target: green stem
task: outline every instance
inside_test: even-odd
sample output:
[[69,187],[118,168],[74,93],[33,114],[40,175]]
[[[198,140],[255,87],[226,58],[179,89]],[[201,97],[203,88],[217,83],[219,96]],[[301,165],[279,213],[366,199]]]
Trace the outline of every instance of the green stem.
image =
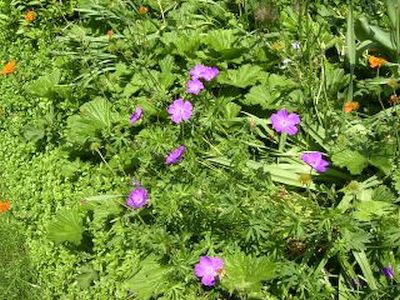
[[287,138],[287,133],[282,133],[280,137],[279,146],[279,152],[283,152],[284,149],[286,144]]

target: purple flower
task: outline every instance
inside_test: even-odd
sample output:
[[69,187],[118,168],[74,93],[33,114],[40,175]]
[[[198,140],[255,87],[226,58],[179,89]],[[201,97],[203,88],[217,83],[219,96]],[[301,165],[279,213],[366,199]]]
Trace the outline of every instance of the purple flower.
[[207,81],[211,81],[213,79],[218,76],[219,72],[218,68],[214,67],[206,67],[206,68],[203,73],[203,79]]
[[176,124],[178,124],[182,122],[182,121],[186,121],[190,119],[192,115],[192,105],[189,101],[185,101],[185,100],[180,98],[178,99],[177,99],[169,106],[167,110],[170,115],[171,120]]
[[135,209],[138,209],[146,205],[148,201],[148,193],[146,189],[140,186],[138,186],[133,190],[131,191],[126,201],[126,204],[131,207]]
[[140,120],[143,114],[143,109],[141,107],[137,107],[135,111],[130,117],[130,122],[133,126],[138,120]]
[[165,164],[170,165],[172,165],[178,163],[186,151],[186,149],[184,145],[182,145],[180,146],[169,153],[165,160]]
[[208,286],[213,286],[215,285],[215,281],[219,279],[224,264],[223,260],[219,257],[201,256],[198,264],[195,265],[194,272],[197,277],[201,278],[201,281],[203,285]]
[[295,113],[290,113],[290,115],[286,109],[282,109],[277,112],[271,115],[270,121],[271,121],[273,129],[279,133],[286,133],[289,135],[295,135],[299,129],[295,126],[300,123],[300,119],[299,115]]
[[219,71],[217,67],[211,67],[205,66],[201,64],[199,64],[197,65],[191,69],[189,73],[192,79],[203,79],[207,81],[210,81],[219,75]]
[[194,80],[189,80],[187,83],[187,89],[186,91],[191,94],[197,95],[204,89],[204,85],[203,84],[200,80],[196,79],[192,79]]
[[394,277],[394,271],[392,267],[390,265],[389,267],[385,267],[381,269],[381,273],[387,278],[389,279],[393,279]]
[[329,162],[323,159],[322,155],[323,154],[317,151],[313,151],[315,152],[303,153],[300,158],[305,162],[305,163],[309,165],[314,169],[319,172],[324,172],[326,171],[328,166],[329,166]]

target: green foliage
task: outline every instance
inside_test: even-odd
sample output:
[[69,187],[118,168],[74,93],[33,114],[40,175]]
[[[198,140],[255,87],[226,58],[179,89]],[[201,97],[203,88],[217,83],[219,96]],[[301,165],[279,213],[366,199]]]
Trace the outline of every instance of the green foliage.
[[[400,141],[399,108],[396,104],[399,74],[397,61],[399,25],[396,0],[386,0],[388,11],[381,1],[354,0],[351,7],[338,0],[330,1],[196,1],[45,1],[13,1],[0,3],[0,50],[3,66],[10,58],[18,61],[15,72],[0,78],[0,86],[3,92],[0,108],[0,176],[1,196],[12,200],[12,211],[6,214],[21,224],[13,241],[6,221],[0,251],[11,259],[0,265],[3,299],[26,299],[28,290],[37,291],[41,299],[258,299],[373,299],[377,297],[393,299],[398,295],[398,273],[392,281],[383,277],[379,270],[386,265],[397,267],[400,246],[398,199],[400,194],[399,151]],[[206,289],[192,271],[201,255],[220,256],[226,264],[215,287]],[[197,95],[187,94],[186,89],[190,69],[198,63],[219,68],[220,74]],[[282,135],[272,128],[270,115],[283,107],[300,115],[301,121],[296,136]],[[178,125],[172,124],[167,112],[168,105],[176,98],[190,100],[194,108],[191,119]],[[328,172],[318,173],[299,158],[304,151],[321,151],[330,164]],[[127,195],[139,183],[149,191],[149,203],[137,211],[126,206]],[[186,151],[179,163],[166,167],[165,156],[179,145],[185,145]],[[369,54],[382,55],[390,61],[378,70],[368,68],[366,59]],[[132,126],[128,117],[138,107],[144,108],[141,120]],[[360,109],[345,113],[342,105],[349,101],[359,101]],[[34,21],[25,20],[24,15],[29,9],[37,13]],[[21,247],[25,255],[14,257]]]
[[166,274],[166,269],[160,265],[156,262],[154,257],[149,256],[142,260],[141,262],[132,278],[127,281],[126,284],[130,290],[134,293],[137,299],[145,300],[150,299],[153,297],[157,297],[163,290],[166,282],[165,278]]
[[67,134],[67,138],[71,143],[75,143],[79,145],[83,145],[88,142],[98,142],[103,132],[107,133],[110,132],[112,124],[116,117],[115,112],[112,111],[112,106],[110,102],[101,98],[97,98],[84,104],[80,109],[80,115],[74,115],[68,118]]
[[17,300],[18,299],[39,299],[40,289],[35,283],[35,276],[33,276],[29,254],[25,240],[23,229],[20,223],[15,221],[12,217],[1,215],[0,218],[0,237],[1,241],[0,250],[0,283],[0,297],[3,299]]
[[82,217],[77,209],[73,209],[75,210],[70,209],[66,210],[58,211],[57,214],[54,218],[48,225],[48,238],[53,241],[57,243],[65,242],[67,241],[73,243],[74,245],[78,245],[81,243],[83,230]]
[[222,283],[223,287],[226,288],[229,293],[233,293],[245,296],[249,295],[253,297],[258,296],[262,296],[261,290],[264,282],[273,279],[275,276],[277,265],[267,257],[255,257],[247,256],[243,253],[239,252],[231,256],[226,256],[226,278],[223,278]]

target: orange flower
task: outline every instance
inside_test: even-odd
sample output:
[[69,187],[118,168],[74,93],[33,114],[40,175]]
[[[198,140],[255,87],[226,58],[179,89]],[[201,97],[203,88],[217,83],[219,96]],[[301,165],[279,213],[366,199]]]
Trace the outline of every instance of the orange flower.
[[113,30],[111,29],[107,31],[107,35],[110,41],[112,38],[113,34]]
[[344,112],[349,113],[355,110],[358,110],[360,106],[358,102],[354,101],[349,101],[345,103],[343,109]]
[[6,75],[8,75],[15,72],[16,70],[16,61],[14,60],[10,60],[7,64],[3,66],[3,68],[1,72],[1,74]]
[[25,15],[25,20],[29,22],[33,22],[36,18],[36,13],[34,11],[30,10],[26,12]]
[[147,13],[149,10],[147,7],[142,5],[143,6],[140,6],[138,10],[139,14],[143,15]]
[[389,101],[388,99],[389,104],[394,105],[400,104],[400,97],[395,94],[394,94],[390,96]]
[[0,201],[0,213],[4,213],[8,211],[10,209],[11,205],[10,201],[8,200],[4,201]]
[[368,56],[368,61],[371,68],[379,68],[383,65],[387,63],[387,62],[384,58],[372,56]]

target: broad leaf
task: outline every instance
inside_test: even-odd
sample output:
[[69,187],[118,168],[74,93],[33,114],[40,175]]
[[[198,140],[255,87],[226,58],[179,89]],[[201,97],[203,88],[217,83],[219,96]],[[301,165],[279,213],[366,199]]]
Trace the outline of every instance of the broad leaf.
[[253,85],[257,83],[261,77],[266,75],[260,66],[244,65],[239,68],[235,70],[229,70],[222,72],[218,78],[219,83],[235,86],[241,88],[245,88]]
[[74,115],[68,118],[67,137],[70,141],[74,143],[83,144],[96,138],[102,130],[110,129],[112,122],[113,118],[112,114],[111,105],[107,100],[100,98],[96,98],[96,99],[82,105],[79,115]]
[[48,238],[57,243],[65,242],[67,241],[72,243],[76,245],[79,245],[81,241],[83,232],[82,217],[77,209],[64,209],[59,211],[55,217],[48,225]]
[[344,167],[348,169],[352,175],[360,174],[365,167],[367,167],[368,163],[368,159],[361,154],[357,151],[350,150],[348,149],[344,149],[346,150],[339,151],[333,154],[332,157],[334,164],[340,167]]
[[135,275],[126,282],[126,286],[136,295],[135,299],[144,300],[150,299],[153,297],[157,297],[162,288],[166,283],[166,269],[155,261],[155,257],[150,256],[141,262]]
[[262,285],[263,281],[272,280],[275,276],[276,264],[266,257],[259,257],[259,258],[247,256],[243,253],[238,253],[236,254],[225,258],[226,268],[226,274],[221,281],[221,285],[231,293],[238,293],[242,295],[246,295],[254,293],[257,294],[261,292]]

